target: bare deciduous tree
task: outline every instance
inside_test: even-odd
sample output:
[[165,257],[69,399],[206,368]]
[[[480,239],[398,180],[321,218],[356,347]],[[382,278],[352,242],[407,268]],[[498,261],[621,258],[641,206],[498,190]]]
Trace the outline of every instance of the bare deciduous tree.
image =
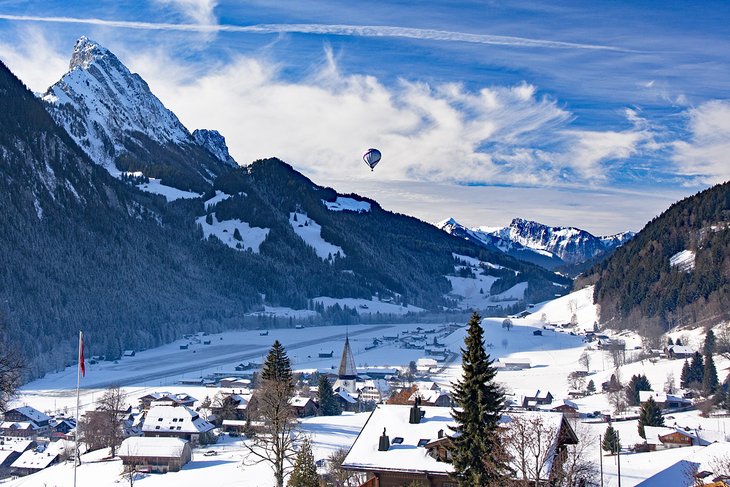
[[590,372],[590,365],[591,361],[590,356],[587,352],[588,351],[584,351],[579,358],[579,363],[586,368],[586,372]]
[[562,464],[554,479],[555,484],[568,487],[586,485],[598,476],[598,468],[595,462],[591,460],[592,456],[590,451],[597,443],[598,439],[596,435],[592,433],[588,426],[574,418],[570,423],[578,439],[578,443],[574,445],[566,445],[566,449],[562,455]]
[[363,473],[350,471],[341,467],[347,455],[348,449],[339,449],[330,455],[328,459],[328,466],[327,473],[324,478],[325,484],[329,487],[356,487],[365,482],[367,476]]
[[513,414],[505,438],[507,451],[513,459],[512,464],[517,471],[517,477],[521,479],[522,485],[531,485],[540,484],[548,478],[550,474],[548,470],[553,458],[556,453],[554,447],[560,430],[545,420],[543,416],[526,413],[525,415]]
[[22,369],[22,362],[18,354],[9,348],[7,338],[5,334],[5,328],[2,315],[0,318],[0,413],[5,412],[8,404],[15,396],[18,386],[19,388]]
[[97,401],[95,411],[87,411],[83,419],[79,423],[79,428],[83,441],[90,450],[110,447],[110,457],[115,457],[116,449],[121,443],[124,437],[122,422],[126,407],[126,394],[117,386],[110,386]]

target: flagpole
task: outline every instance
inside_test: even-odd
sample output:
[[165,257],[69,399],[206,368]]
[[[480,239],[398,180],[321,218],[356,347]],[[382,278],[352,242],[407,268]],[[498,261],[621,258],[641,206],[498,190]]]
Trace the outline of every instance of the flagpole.
[[80,461],[80,453],[78,441],[78,432],[80,424],[80,419],[79,415],[80,409],[80,386],[82,362],[84,360],[83,355],[83,332],[79,330],[78,362],[77,371],[76,405],[76,424],[74,436],[75,445],[74,466],[74,475],[73,486],[76,487],[77,471],[77,466]]

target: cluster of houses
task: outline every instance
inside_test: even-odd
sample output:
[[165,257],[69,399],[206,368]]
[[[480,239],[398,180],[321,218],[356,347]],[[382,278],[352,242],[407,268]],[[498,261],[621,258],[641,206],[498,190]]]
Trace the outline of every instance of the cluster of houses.
[[30,406],[23,406],[5,411],[0,428],[0,477],[7,475],[25,475],[40,470],[58,462],[66,454],[67,446],[66,440],[72,439],[76,425],[76,421],[63,415],[52,417]]

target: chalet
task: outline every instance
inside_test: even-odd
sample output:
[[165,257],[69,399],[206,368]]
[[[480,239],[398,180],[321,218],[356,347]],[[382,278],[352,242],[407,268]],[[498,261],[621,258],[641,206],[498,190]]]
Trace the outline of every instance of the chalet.
[[495,367],[508,370],[522,370],[531,368],[531,361],[529,358],[511,357],[513,358],[506,357],[508,358],[501,358],[496,362]]
[[27,439],[10,439],[6,437],[3,441],[0,442],[0,470],[8,469],[15,460],[17,460],[25,451],[33,449],[36,445],[35,441]]
[[533,333],[534,336],[541,336],[543,335],[542,330],[541,330],[537,329],[539,330],[534,330]]
[[23,406],[9,410],[4,413],[4,420],[0,427],[0,433],[6,436],[14,437],[33,438],[47,435],[50,431],[50,417],[34,408],[29,406]]
[[[663,469],[652,474],[647,472],[647,478],[636,485],[640,487],[662,486],[699,485],[721,487],[728,485],[727,471],[724,467],[728,452],[728,443],[716,443],[703,448],[689,450],[685,455],[675,457],[675,463]],[[667,464],[659,462],[658,465],[663,466]]]
[[669,358],[674,359],[683,359],[690,358],[695,354],[695,350],[690,347],[679,345],[671,345],[666,348],[665,352]]
[[328,352],[326,352],[320,351],[318,354],[318,358],[333,358],[334,351],[332,350]]
[[236,420],[245,421],[248,417],[248,412],[253,396],[251,393],[243,394],[223,393],[219,401],[212,405],[210,409],[217,419],[215,421],[227,420]]
[[251,387],[251,379],[244,379],[233,377],[227,377],[220,380],[219,384],[221,388],[226,388],[237,389],[235,388],[244,389]]
[[183,439],[171,437],[166,438],[146,437],[129,437],[124,440],[118,450],[118,455],[122,460],[122,464],[128,469],[134,467],[138,469],[144,468],[153,473],[177,472],[190,461],[192,456],[190,444]]
[[60,458],[59,452],[49,451],[40,452],[32,449],[24,452],[11,464],[11,473],[14,475],[23,476],[32,474],[44,469],[59,462]]
[[197,399],[184,393],[173,394],[168,392],[156,392],[145,395],[139,398],[139,406],[140,410],[149,410],[152,405],[158,405],[169,404],[173,406],[185,406],[192,407],[197,400]]
[[559,412],[569,417],[575,417],[578,415],[579,407],[576,403],[572,401],[567,399],[563,399],[559,404],[551,408],[550,410],[555,412]]
[[512,402],[517,406],[529,410],[533,410],[539,408],[537,407],[551,404],[554,398],[550,391],[539,390],[515,390],[514,398],[516,399]]
[[648,401],[651,396],[661,409],[677,409],[692,406],[692,400],[662,392],[646,391],[639,391],[639,400],[642,405]]
[[419,398],[421,402],[424,406],[429,406],[450,407],[452,403],[451,395],[446,391],[439,389],[434,390],[419,390],[413,393],[408,399],[409,404],[413,404],[416,402],[416,398]]
[[319,406],[312,398],[295,396],[288,401],[293,415],[300,418],[318,415],[317,414],[319,410]]
[[133,350],[124,350],[122,354],[123,357],[134,357],[136,354],[137,353]]
[[389,384],[383,379],[370,379],[364,381],[362,384],[358,383],[357,391],[358,391],[360,400],[364,402],[380,402],[389,396],[390,390]]
[[200,443],[204,444],[210,442],[214,425],[199,416],[197,412],[186,406],[178,406],[160,405],[151,407],[147,413],[142,428],[142,432],[145,437],[176,437],[189,441],[194,445]]
[[[348,453],[342,465],[347,470],[367,473],[368,479],[361,487],[396,487],[404,485],[419,484],[431,487],[456,487],[457,483],[449,475],[454,471],[451,463],[448,433],[455,424],[451,416],[451,408],[422,406],[417,403],[412,406],[398,405],[379,405],[372,413]],[[577,439],[569,424],[560,413],[535,412],[520,414],[526,418],[539,417],[542,422],[550,428],[555,428],[554,441],[549,447],[550,454],[544,472],[546,482],[553,473],[553,469],[558,467],[566,444],[577,444]],[[505,415],[500,422],[501,431],[506,432],[517,415],[509,416]]]
[[352,394],[344,390],[339,390],[334,393],[335,398],[343,411],[350,412],[360,412],[360,406],[359,395],[356,393]]
[[397,368],[387,367],[375,367],[357,368],[357,375],[366,375],[372,379],[385,379],[390,376],[394,376],[398,375],[399,370]]

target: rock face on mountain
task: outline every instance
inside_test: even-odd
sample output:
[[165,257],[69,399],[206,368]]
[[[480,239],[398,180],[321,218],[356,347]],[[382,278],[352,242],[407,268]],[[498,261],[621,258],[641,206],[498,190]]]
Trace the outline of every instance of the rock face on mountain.
[[623,244],[633,236],[633,232],[625,232],[615,235],[603,237],[596,237],[586,231],[571,227],[551,227],[537,222],[516,218],[506,227],[477,227],[469,229],[459,224],[452,218],[439,223],[438,227],[454,235],[477,241],[490,248],[498,249],[518,259],[528,261],[549,269],[554,269],[566,264],[573,265],[584,263],[606,254]]
[[206,149],[219,160],[234,167],[238,165],[235,160],[231,157],[224,137],[216,130],[200,129],[196,129],[192,134],[193,138],[198,144]]
[[229,169],[234,163],[230,160],[220,159],[220,152],[215,154],[199,144],[171,111],[166,108],[140,76],[131,72],[111,51],[82,36],[74,47],[68,71],[59,81],[49,88],[43,97],[48,111],[57,123],[63,127],[94,162],[103,165],[114,177],[124,173],[141,173],[146,177],[159,178],[163,184],[180,189],[201,193],[209,189],[213,179]]

